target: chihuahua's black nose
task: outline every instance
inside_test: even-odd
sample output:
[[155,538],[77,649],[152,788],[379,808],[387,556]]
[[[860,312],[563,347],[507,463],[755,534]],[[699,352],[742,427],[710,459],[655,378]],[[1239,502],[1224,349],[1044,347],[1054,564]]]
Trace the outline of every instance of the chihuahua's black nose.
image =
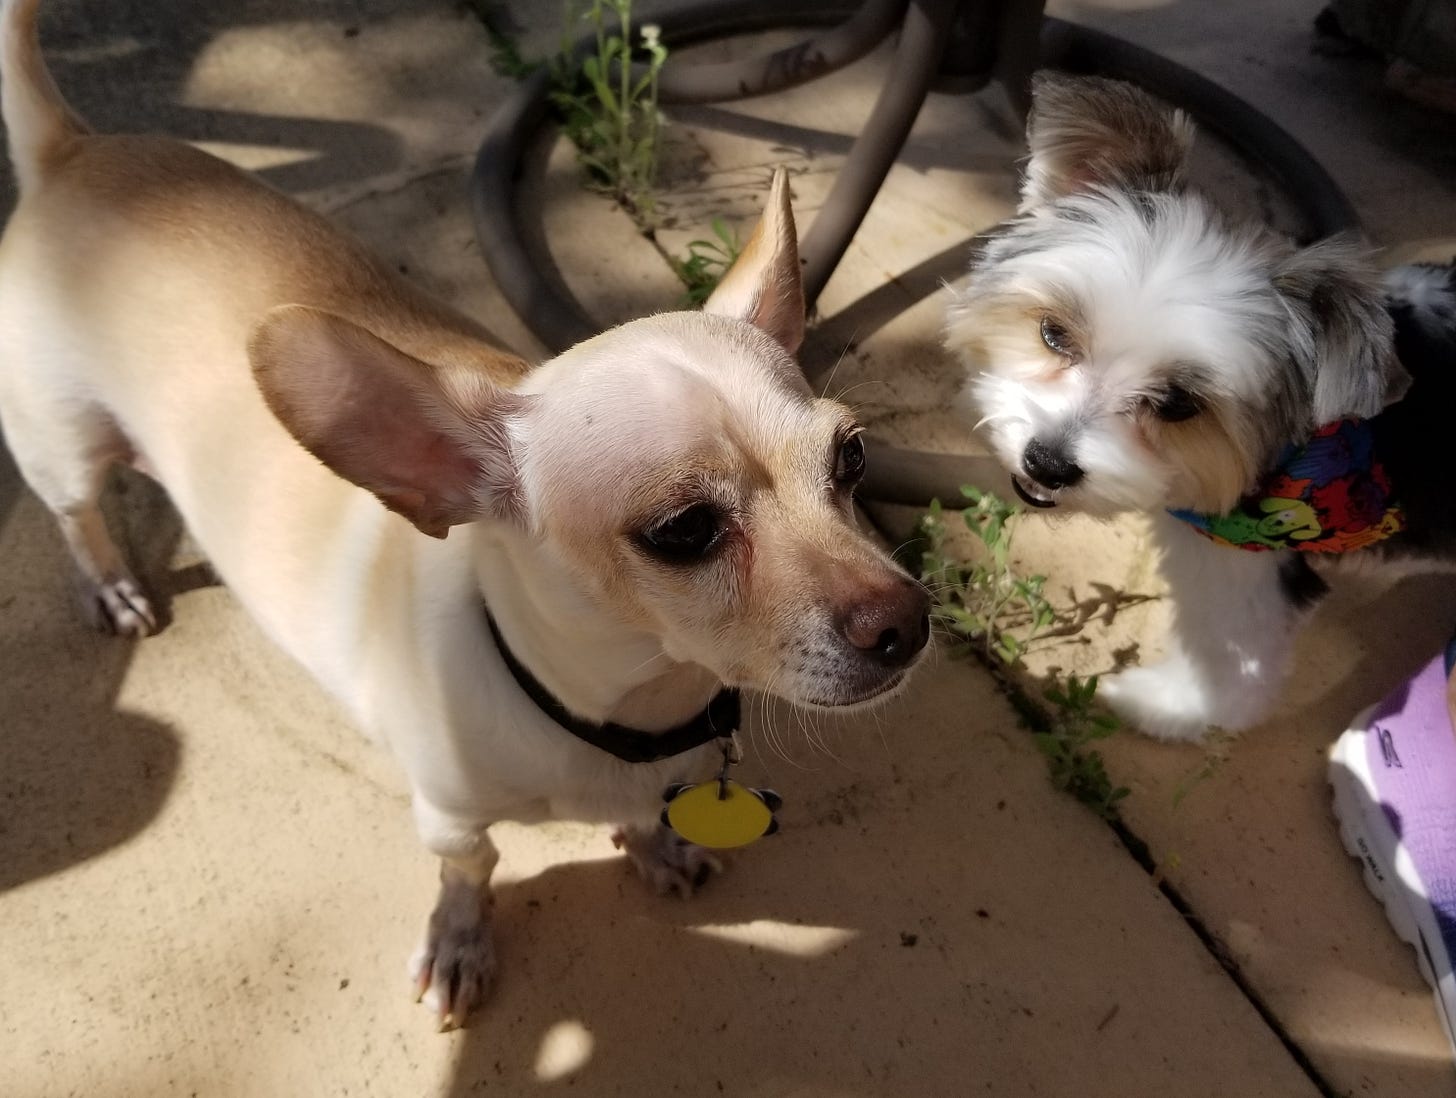
[[842,632],[853,646],[881,665],[891,668],[906,666],[925,646],[929,637],[929,594],[921,584],[908,579],[855,605],[844,619]]
[[1023,467],[1026,475],[1047,489],[1055,490],[1075,485],[1084,477],[1084,470],[1066,456],[1063,451],[1052,448],[1034,438],[1026,445],[1023,456]]

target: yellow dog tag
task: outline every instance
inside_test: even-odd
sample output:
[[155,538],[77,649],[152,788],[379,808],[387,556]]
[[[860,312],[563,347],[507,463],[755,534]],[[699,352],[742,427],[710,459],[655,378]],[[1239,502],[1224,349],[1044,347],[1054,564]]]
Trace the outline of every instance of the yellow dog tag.
[[782,804],[781,798],[771,790],[753,790],[725,778],[697,784],[680,784],[669,787],[663,795],[668,804],[662,815],[663,822],[681,837],[697,845],[713,849],[726,849],[746,845],[776,831],[779,825],[773,814]]

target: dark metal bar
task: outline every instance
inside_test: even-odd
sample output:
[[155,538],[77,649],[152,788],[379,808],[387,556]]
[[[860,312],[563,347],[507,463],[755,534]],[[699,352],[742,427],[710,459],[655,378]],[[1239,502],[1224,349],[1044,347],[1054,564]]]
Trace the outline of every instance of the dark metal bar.
[[1009,475],[999,461],[990,457],[945,454],[899,448],[870,437],[866,441],[866,474],[856,494],[861,500],[925,507],[932,498],[948,502],[961,500],[961,485],[975,485],[1011,500],[1013,491]]
[[559,352],[601,331],[570,294],[557,288],[562,282],[553,259],[543,248],[533,253],[522,230],[516,189],[527,145],[548,120],[549,72],[539,69],[524,80],[492,118],[474,164],[469,188],[474,225],[481,250],[505,298],[534,334],[552,351]]
[[[659,78],[659,97],[663,103],[682,104],[725,102],[789,89],[845,67],[866,55],[895,30],[904,14],[908,0],[866,0],[848,19],[818,36],[769,53],[742,61],[708,64],[667,61]],[[646,74],[642,66],[633,67],[638,78]],[[781,12],[775,12],[775,21],[785,26]]]
[[807,307],[812,307],[843,256],[901,150],[937,74],[958,6],[957,0],[912,0],[902,30],[891,73],[872,111],[799,250],[804,261],[804,294]]

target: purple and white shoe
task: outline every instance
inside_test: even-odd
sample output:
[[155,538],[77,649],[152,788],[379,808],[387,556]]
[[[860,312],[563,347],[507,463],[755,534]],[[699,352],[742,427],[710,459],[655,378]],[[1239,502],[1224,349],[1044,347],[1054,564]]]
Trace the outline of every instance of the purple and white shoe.
[[1437,657],[1380,703],[1362,713],[1332,747],[1329,772],[1335,813],[1346,850],[1361,861],[1366,885],[1382,904],[1397,935],[1414,947],[1421,972],[1434,989],[1438,1015],[1456,1053],[1456,882],[1456,739],[1447,688],[1456,647],[1454,640],[1445,657]]

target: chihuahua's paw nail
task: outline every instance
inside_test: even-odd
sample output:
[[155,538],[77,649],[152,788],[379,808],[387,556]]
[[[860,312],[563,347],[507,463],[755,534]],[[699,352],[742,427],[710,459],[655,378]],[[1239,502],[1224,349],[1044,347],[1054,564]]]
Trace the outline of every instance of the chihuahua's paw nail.
[[425,941],[410,959],[409,972],[415,998],[434,1014],[442,1032],[464,1026],[473,1012],[482,1005],[492,984],[496,966],[495,952],[487,913],[489,904],[473,894],[462,901],[445,894],[432,914]]
[[148,599],[143,595],[138,584],[129,577],[120,577],[88,585],[87,604],[93,625],[101,631],[124,637],[144,637],[157,632],[157,619]]
[[417,951],[410,964],[415,997],[436,1017],[441,1032],[463,1027],[471,1015],[484,1001],[491,985],[495,970],[495,955],[488,928],[479,928],[475,934],[451,934],[437,941],[429,941]]
[[683,839],[663,826],[651,830],[621,829],[613,835],[613,841],[620,848],[625,848],[633,864],[644,881],[660,895],[672,892],[687,899],[716,875],[723,871],[723,863],[712,851]]

